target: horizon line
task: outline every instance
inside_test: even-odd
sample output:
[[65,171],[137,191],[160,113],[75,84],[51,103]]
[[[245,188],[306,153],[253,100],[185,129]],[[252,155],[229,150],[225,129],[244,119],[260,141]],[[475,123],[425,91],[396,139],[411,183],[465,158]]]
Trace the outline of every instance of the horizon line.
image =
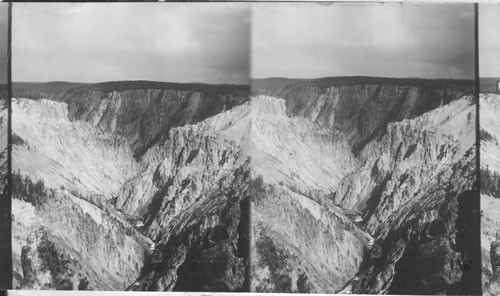
[[216,85],[247,85],[240,83],[230,83],[228,82],[222,83],[194,82],[177,82],[171,81],[149,80],[140,79],[136,80],[129,80],[123,79],[125,80],[109,80],[94,82],[87,82],[69,81],[61,80],[39,81],[12,81],[12,84],[19,83],[46,83],[44,84],[53,83],[57,83],[80,84],[85,84],[89,85],[94,84],[108,83],[119,82],[148,82],[159,83],[182,84],[193,84]]
[[[434,80],[474,80],[477,78],[456,78],[434,77],[429,78],[419,77],[413,77],[409,76],[403,77],[379,76],[360,75],[340,75],[336,76],[326,76],[311,78],[300,78],[280,76],[258,77],[251,78],[252,80],[265,79],[284,79],[307,80],[314,80],[328,78],[376,78],[397,79],[411,79]],[[494,77],[487,77],[490,78],[496,78]]]
[[[253,80],[276,79],[303,80],[315,80],[327,78],[375,78],[398,79],[410,79],[433,80],[475,80],[475,78],[456,78],[434,77],[430,78],[418,77],[399,77],[381,76],[359,75],[339,75],[337,76],[325,76],[310,78],[303,78],[280,76],[259,77],[255,77],[249,78],[249,83]],[[134,80],[124,79],[122,80],[109,80],[93,82],[73,81],[60,80],[40,81],[12,81],[12,83],[57,83],[80,84],[98,84],[102,83],[123,82],[148,82],[161,83],[184,84],[194,84],[217,85],[247,85],[243,83],[237,83],[223,82],[219,83],[199,82],[180,82],[170,81],[150,80],[140,79]],[[500,76],[494,77],[488,76],[490,77],[481,77],[478,79],[500,79]]]

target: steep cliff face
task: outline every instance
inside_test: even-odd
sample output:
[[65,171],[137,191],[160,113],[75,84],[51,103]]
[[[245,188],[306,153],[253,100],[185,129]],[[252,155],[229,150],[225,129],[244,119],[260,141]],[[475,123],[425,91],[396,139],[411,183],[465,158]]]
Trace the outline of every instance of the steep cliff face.
[[246,266],[248,262],[248,195],[249,169],[248,159],[243,155],[241,143],[245,142],[250,122],[250,105],[246,103],[195,125],[188,125],[170,130],[167,140],[152,147],[141,159],[143,166],[143,172],[125,184],[118,198],[116,206],[126,212],[144,217],[145,225],[145,234],[155,242],[155,254],[142,273],[141,277],[129,288],[133,290],[164,290],[229,291],[242,290],[246,284]]
[[257,291],[292,292],[310,292],[333,293],[355,274],[361,263],[368,240],[367,236],[350,221],[341,210],[330,204],[329,200],[342,176],[350,172],[357,165],[344,135],[321,127],[306,119],[286,116],[285,100],[264,96],[252,97],[252,118],[251,141],[246,150],[251,157],[251,166],[254,179],[252,189],[252,290]]
[[255,191],[252,206],[252,290],[260,292],[266,291],[271,292],[332,293],[336,292],[357,273],[368,249],[370,237],[350,221],[339,208],[322,206],[314,201],[312,196],[307,196],[296,192],[285,186],[264,185]]
[[92,87],[86,86],[66,91],[61,99],[68,104],[69,116],[70,120],[82,120],[88,122],[104,131],[115,133],[124,136],[130,143],[135,155],[141,155],[171,128],[199,122],[222,111],[227,110],[242,103],[248,99],[248,90],[243,86],[222,86],[218,89],[211,86],[199,86],[191,88],[185,87],[169,88],[164,86],[160,88],[149,88],[129,89],[113,90],[118,88],[103,84]]
[[[471,233],[461,234],[460,219],[469,220],[470,225],[478,227],[474,222],[474,213],[470,202],[476,197],[470,192],[475,179],[475,131],[474,126],[475,110],[471,98],[463,98],[411,120],[390,124],[385,135],[369,144],[360,153],[364,165],[342,182],[335,201],[341,206],[359,211],[363,218],[363,228],[373,236],[380,251],[378,258],[371,259],[358,277],[354,290],[360,293],[378,293],[382,292],[401,293],[408,291],[425,294],[442,293],[456,293],[465,280],[462,266],[474,256],[473,245],[471,250],[462,241],[470,238]],[[460,214],[468,208],[473,212]]]
[[322,128],[316,124],[304,118],[287,116],[285,102],[284,100],[266,96],[258,96],[251,99],[252,120],[252,127],[249,134],[251,140],[244,150],[252,159],[251,166],[255,175],[261,175],[266,183],[286,185],[299,192],[319,191],[324,195],[334,192],[340,179],[355,167],[357,162],[344,135],[340,132]]
[[[14,200],[12,213],[14,218],[13,225],[15,286],[23,288],[65,288],[55,280],[59,271],[49,270],[50,277],[42,276],[39,269],[31,266],[33,260],[49,260],[43,269],[44,273],[53,260],[66,262],[64,268],[81,270],[80,274],[75,276],[79,280],[88,282],[87,289],[126,289],[126,284],[136,278],[141,270],[147,245],[142,242],[141,237],[128,223],[123,216],[114,212],[108,202],[117,193],[123,182],[135,172],[135,164],[129,147],[123,138],[97,130],[87,122],[69,122],[66,104],[46,100],[34,101],[27,99],[13,99],[12,105],[13,115],[13,170],[15,174],[13,189]],[[30,247],[30,251],[23,251],[31,236],[35,236],[40,226],[45,227],[43,243],[51,245],[52,254],[47,258],[37,250],[38,243]]]
[[500,113],[500,95],[490,93],[480,94],[480,130],[481,176],[481,232],[483,289],[485,295],[497,295],[500,291],[500,287],[498,283],[498,273],[495,275],[493,264],[496,259],[490,256],[495,253],[489,250],[497,247],[493,246],[497,240],[496,234],[500,229],[500,220],[498,214],[500,210],[500,161],[499,157],[500,153],[500,144],[497,142],[500,137],[499,121],[498,116]]
[[[280,174],[309,154],[318,155],[313,144],[309,150],[297,151],[287,164],[277,163],[274,170],[278,180],[257,179],[261,193],[254,203],[252,214],[253,229],[252,268],[258,280],[252,284],[254,289],[260,291],[299,291],[338,292],[371,293],[458,293],[478,291],[478,266],[468,266],[471,261],[478,262],[478,246],[468,244],[478,227],[478,208],[473,207],[475,195],[471,190],[475,179],[475,111],[472,97],[461,97],[468,89],[420,85],[366,84],[329,85],[322,83],[300,82],[276,89],[273,94],[286,100],[286,114],[290,121],[308,120],[316,131],[327,130],[340,136],[333,137],[333,151],[345,159],[353,159],[343,166],[338,159],[327,172],[339,172],[340,180],[328,174],[328,191],[317,182],[309,182],[306,191],[294,189]],[[339,217],[330,237],[318,234],[319,229],[328,229],[324,213],[327,209],[331,217]],[[318,167],[325,165],[332,156],[323,156],[317,159],[308,158],[309,166]],[[275,139],[286,135],[287,125],[281,122]],[[340,262],[342,273],[336,274],[334,268],[327,263],[330,258],[334,262]],[[328,255],[319,257],[320,262],[311,263],[307,253]],[[267,118],[279,117],[274,109]],[[265,142],[276,143],[280,140],[269,139]],[[301,140],[287,141],[295,144]],[[312,143],[322,143],[314,139]]]
[[[452,170],[451,164],[458,162],[467,154],[473,153],[473,149],[475,142],[475,130],[474,126],[475,112],[471,97],[458,100],[411,120],[405,120],[389,124],[386,128],[383,135],[370,142],[359,154],[360,161],[363,165],[351,175],[346,177],[340,185],[335,202],[344,207],[349,208],[362,212],[369,228],[374,227],[387,216],[382,211],[398,209],[414,196],[417,191],[422,192],[422,187],[448,179],[449,175],[444,174],[443,170]],[[383,189],[390,193],[397,191],[398,198],[390,197],[389,201],[385,200]],[[379,196],[372,196],[368,193],[376,191],[375,187],[382,183],[382,187],[378,188]]]
[[480,122],[481,158],[482,166],[493,172],[500,173],[500,143],[499,145],[500,129],[498,123],[498,114],[500,114],[500,94],[480,94]]
[[[139,160],[140,173],[128,180],[121,190],[116,203],[117,208],[130,214],[143,215],[147,213],[149,207],[157,192],[162,191],[162,195],[174,195],[170,190],[181,187],[195,190],[189,194],[195,198],[205,192],[215,183],[229,171],[241,164],[239,143],[243,141],[249,127],[250,113],[249,104],[247,103],[195,125],[188,125],[170,130],[166,136],[166,140],[158,143],[150,148]],[[207,171],[207,166],[212,166],[211,171]]]
[[14,215],[14,252],[15,286],[23,288],[77,288],[111,290],[135,289],[154,290],[214,290],[227,291],[242,290],[245,284],[248,256],[248,198],[246,192],[248,181],[248,160],[241,156],[240,142],[249,124],[249,104],[244,104],[194,125],[190,125],[243,101],[241,94],[216,94],[182,90],[177,91],[142,89],[106,92],[79,88],[73,91],[66,91],[61,101],[13,99],[14,169],[16,176]]
[[46,189],[38,195],[31,193],[29,198],[25,195],[16,195],[13,204],[13,225],[14,243],[13,248],[15,280],[15,287],[23,289],[72,289],[121,290],[126,288],[128,283],[138,277],[144,262],[147,246],[139,239],[140,235],[126,226],[126,222],[66,192],[62,192],[52,189]]
[[391,79],[362,77],[352,78],[347,77],[295,82],[274,91],[273,96],[282,98],[286,100],[288,114],[307,118],[323,127],[339,130],[345,134],[354,151],[359,151],[365,144],[378,135],[388,123],[416,117],[439,106],[461,97],[465,94],[470,93],[473,86],[473,81],[447,81]]
[[[174,203],[169,202],[166,195],[163,204],[156,215],[147,232],[156,242],[155,252],[138,279],[130,286],[130,290],[148,290],[161,291],[166,290],[189,291],[247,291],[248,239],[248,170],[244,164],[236,170],[231,171],[216,183],[212,185],[212,189],[206,192],[180,213],[174,213],[182,207],[177,208]],[[183,194],[189,194],[189,188]]]
[[50,187],[57,188],[63,186],[71,190],[75,190],[85,195],[90,193],[101,194],[109,198],[117,193],[123,182],[135,174],[136,166],[131,150],[125,139],[118,135],[103,131],[84,121],[69,121],[67,104],[46,100],[12,99],[12,111],[15,118],[12,131],[17,144],[13,148],[13,170],[22,169],[24,174],[36,180],[43,176],[44,180]]

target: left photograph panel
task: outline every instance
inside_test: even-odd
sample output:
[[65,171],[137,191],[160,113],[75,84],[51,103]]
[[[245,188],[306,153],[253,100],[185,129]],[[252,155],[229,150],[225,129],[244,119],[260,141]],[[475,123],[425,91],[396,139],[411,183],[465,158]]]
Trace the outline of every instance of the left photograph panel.
[[186,291],[248,291],[249,251],[248,161],[240,152],[246,140],[242,135],[248,115],[249,77],[250,10],[247,3],[136,3],[38,4],[14,3],[12,9],[13,55],[12,78],[12,230],[13,288],[20,289]]

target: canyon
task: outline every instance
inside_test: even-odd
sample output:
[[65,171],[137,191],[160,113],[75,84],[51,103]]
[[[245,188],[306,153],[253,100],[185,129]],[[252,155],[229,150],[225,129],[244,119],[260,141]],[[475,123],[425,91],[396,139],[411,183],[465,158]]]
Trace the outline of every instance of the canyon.
[[[475,107],[472,82],[442,81],[415,81],[362,77],[349,78],[341,77],[287,83],[282,80],[255,83],[254,92],[283,98],[287,116],[293,120],[306,120],[315,124],[318,130],[326,130],[339,135],[333,138],[337,160],[332,159],[340,174],[331,169],[322,172],[329,181],[322,186],[312,183],[299,187],[300,182],[286,183],[294,174],[280,180],[267,180],[264,175],[261,193],[252,211],[255,244],[252,268],[257,269],[255,286],[257,291],[285,292],[434,294],[443,293],[480,293],[480,266],[463,267],[470,262],[479,262],[479,243],[472,243],[479,228],[479,217],[475,189]],[[327,157],[321,157],[314,163],[308,155],[320,155],[311,143],[308,150],[293,155],[293,160],[280,163],[284,168],[306,157],[310,166],[320,168],[328,164]],[[286,134],[281,130],[275,137],[280,137]],[[279,142],[274,139],[265,141],[273,144]],[[297,146],[295,141],[287,141],[292,146]],[[271,261],[269,257],[282,258]]]
[[[60,101],[44,99],[13,99],[13,165],[14,177],[13,226],[14,286],[22,288],[52,288],[61,289],[71,287],[102,290],[121,290],[142,288],[146,290],[173,289],[176,284],[182,289],[182,283],[171,277],[179,269],[189,277],[196,277],[199,266],[190,266],[195,256],[210,268],[210,256],[226,256],[228,269],[238,276],[237,280],[223,268],[218,274],[212,273],[220,282],[209,279],[200,283],[200,290],[205,284],[214,285],[220,289],[239,289],[243,286],[245,257],[243,240],[244,222],[240,222],[240,212],[245,209],[246,160],[241,158],[231,138],[217,137],[224,131],[210,130],[213,126],[200,124],[199,129],[194,123],[235,104],[247,100],[244,87],[236,86],[207,87],[206,93],[173,89],[124,89],[108,92],[99,88],[109,87],[100,85],[72,91],[84,93],[92,104],[85,104],[70,93]],[[180,263],[170,249],[173,244],[180,253]],[[138,280],[146,273],[151,274],[152,279]],[[230,124],[224,118],[212,124]],[[135,87],[133,83],[125,83],[126,87]]]
[[311,80],[295,79],[268,79],[252,81],[252,86],[183,84],[137,81],[90,84],[52,83],[15,85],[12,104],[13,227],[14,287],[26,289],[58,289],[296,292],[309,293],[474,293],[480,286],[480,267],[467,265],[480,255],[479,244],[469,243],[479,227],[479,210],[475,205],[475,106],[472,81],[401,79],[364,77],[337,77]]

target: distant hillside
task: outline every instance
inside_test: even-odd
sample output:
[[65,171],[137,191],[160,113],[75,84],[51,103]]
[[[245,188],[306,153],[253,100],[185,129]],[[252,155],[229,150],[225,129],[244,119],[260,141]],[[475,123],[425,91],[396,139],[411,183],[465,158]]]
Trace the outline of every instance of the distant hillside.
[[487,78],[481,78],[480,81],[480,92],[483,93],[493,93],[500,94],[500,92],[498,88],[498,83],[500,82],[500,78],[493,78],[489,77]]
[[7,96],[8,89],[7,91],[7,85],[5,84],[0,84],[0,99],[5,99]]
[[269,94],[271,94],[278,91],[284,87],[291,84],[303,81],[307,81],[307,79],[296,79],[277,77],[271,77],[273,78],[256,79],[252,79],[252,92],[258,94],[262,94],[262,92]]
[[411,78],[394,78],[380,77],[358,76],[339,76],[337,77],[328,77],[312,79],[275,78],[256,79],[252,80],[252,90],[258,94],[275,94],[284,88],[293,85],[299,85],[304,84],[321,88],[345,86],[360,85],[383,85],[404,86],[424,88],[430,88],[449,89],[469,91],[473,90],[475,84],[475,80],[459,79],[433,79]]
[[59,81],[52,82],[13,82],[13,97],[22,97],[34,99],[48,98],[49,99],[56,99],[62,95],[66,90],[85,85],[84,83],[78,83]]
[[79,83],[58,81],[56,82],[17,82],[13,83],[13,93],[14,97],[21,97],[33,99],[47,98],[53,100],[61,100],[65,97],[67,93],[77,90],[93,90],[105,93],[116,91],[123,91],[147,89],[190,91],[201,92],[215,94],[230,94],[241,91],[245,92],[249,92],[249,86],[245,85],[217,84],[189,83],[179,83],[148,81],[116,81],[96,83]]
[[[77,89],[96,90],[102,92],[106,92],[145,89],[156,89],[163,90],[167,89],[183,91],[185,90],[216,94],[227,94],[242,91],[249,91],[250,85],[213,84],[193,83],[178,83],[151,81],[116,81],[96,83],[80,83],[59,81],[49,82],[13,82],[13,96],[35,99],[45,98],[55,100],[61,100],[68,91]],[[393,78],[358,76],[342,76],[340,77],[330,77],[310,79],[276,77],[259,79],[253,79],[251,82],[252,93],[256,95],[261,94],[274,95],[280,92],[287,86],[305,84],[322,88],[337,86],[362,85],[385,85],[406,86],[430,88],[450,88],[456,90],[463,90],[467,91],[473,89],[475,80],[432,79],[410,78]],[[481,91],[496,92],[496,84],[500,79],[490,78],[485,79],[481,79]]]
[[366,85],[370,84],[385,85],[404,86],[428,88],[444,88],[465,89],[470,89],[474,87],[476,81],[465,79],[434,79],[412,78],[396,78],[378,77],[356,76],[346,76],[342,77],[330,77],[314,79],[308,81],[322,87],[355,85]]
[[105,82],[86,85],[85,88],[92,88],[104,92],[119,91],[145,89],[173,89],[183,91],[196,91],[208,93],[214,93],[223,94],[232,93],[235,91],[248,91],[249,87],[248,85],[220,84],[190,83],[176,83],[168,82],[146,81],[114,81],[110,82]]

